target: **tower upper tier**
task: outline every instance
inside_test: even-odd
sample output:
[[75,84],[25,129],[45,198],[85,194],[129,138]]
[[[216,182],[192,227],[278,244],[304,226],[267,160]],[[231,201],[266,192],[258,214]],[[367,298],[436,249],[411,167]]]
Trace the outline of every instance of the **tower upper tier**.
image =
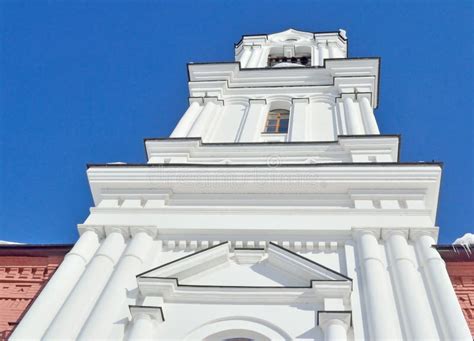
[[379,131],[373,110],[378,106],[379,58],[347,58],[347,40],[345,31],[318,33],[303,32],[290,29],[283,32],[267,35],[255,35],[243,36],[240,42],[235,45],[236,61],[211,63],[189,63],[188,68],[190,106],[170,137],[186,137],[201,138],[203,142],[271,142],[336,141],[340,135],[378,135]]
[[325,59],[343,58],[347,58],[347,42],[346,33],[343,29],[336,32],[324,32],[318,33],[304,32],[291,29],[282,32],[268,35],[249,35],[243,36],[240,42],[235,45],[235,60],[240,62],[241,68],[283,67],[294,67],[317,66],[323,65]]

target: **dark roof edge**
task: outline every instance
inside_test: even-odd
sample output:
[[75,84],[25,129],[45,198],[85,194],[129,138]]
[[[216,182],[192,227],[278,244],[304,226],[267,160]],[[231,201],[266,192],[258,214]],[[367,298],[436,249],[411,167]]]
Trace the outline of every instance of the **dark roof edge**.
[[283,31],[270,34],[248,34],[242,35],[240,40],[236,43],[234,43],[234,48],[238,47],[243,41],[245,37],[254,37],[261,36],[267,38],[268,38],[269,35],[278,34],[286,31],[292,29],[296,31],[313,34],[313,35],[322,34],[338,34],[338,35],[342,40],[347,42],[348,39],[343,37],[340,33],[340,30],[334,31],[322,31],[316,32],[306,31],[298,29],[293,28],[289,28],[289,29]]
[[64,248],[71,248],[75,245],[73,244],[0,244],[0,249],[38,249],[53,248],[57,249]]
[[317,69],[321,69],[326,68],[326,61],[340,61],[363,60],[378,60],[380,66],[381,56],[370,56],[368,57],[359,57],[337,58],[325,58],[323,65],[316,65],[294,68],[296,67],[280,67],[276,68],[270,67],[266,67],[242,68],[239,61],[225,61],[203,62],[189,62],[186,64],[188,69],[188,81],[191,82],[189,75],[189,67],[194,65],[231,64],[237,64],[239,67],[239,71],[264,70],[300,70]]
[[[201,141],[201,145],[215,146],[220,145],[286,145],[309,144],[320,144],[337,143],[339,140],[319,141],[310,141],[276,142],[219,142],[215,143],[211,142],[202,142],[202,139],[199,137],[159,137],[155,138],[144,138],[144,141],[171,141],[175,140],[180,141]],[[372,134],[370,135],[338,135],[338,139],[343,139],[348,138],[352,139],[379,138],[401,138],[401,134]]]
[[[465,246],[460,244],[436,244],[438,245],[433,245],[432,247],[440,251],[446,251],[461,250],[465,250]],[[474,244],[470,244],[468,245],[474,249]]]
[[[135,163],[125,164],[109,164],[87,164],[87,169],[92,168],[137,168],[141,167],[150,168],[160,168],[167,167],[171,168],[176,167],[197,167],[201,168],[212,167],[222,168],[255,167],[271,167],[266,164],[196,164],[192,163],[156,164],[139,164]],[[438,161],[424,162],[389,162],[371,163],[367,162],[365,163],[355,162],[331,163],[309,164],[282,164],[274,168],[287,167],[323,167],[327,166],[331,167],[336,166],[360,166],[365,167],[388,166],[438,166],[443,169],[443,163]]]

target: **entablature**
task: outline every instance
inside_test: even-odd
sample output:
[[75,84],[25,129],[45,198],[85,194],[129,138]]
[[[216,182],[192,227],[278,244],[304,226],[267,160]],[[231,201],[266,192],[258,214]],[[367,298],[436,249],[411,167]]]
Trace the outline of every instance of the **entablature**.
[[346,32],[340,28],[338,31],[324,32],[310,32],[302,31],[290,28],[290,29],[280,32],[272,34],[263,34],[243,35],[238,43],[235,44],[236,55],[239,54],[245,45],[263,45],[267,44],[274,45],[288,45],[289,42],[299,45],[305,44],[306,45],[316,45],[321,42],[337,43],[346,49],[347,47],[347,39]]
[[257,143],[203,143],[200,138],[181,138],[145,139],[146,152],[149,164],[176,163],[221,164],[262,164],[274,167],[283,164],[301,164],[347,162],[398,162],[399,140],[399,135],[363,135],[361,136],[339,136],[337,141],[307,142],[279,142]]
[[317,66],[301,68],[288,67],[274,68],[242,69],[239,63],[233,62],[211,63],[196,63],[188,64],[189,89],[191,97],[217,96],[255,94],[265,94],[269,95],[280,92],[285,93],[291,92],[300,93],[310,93],[325,91],[334,91],[339,94],[346,93],[371,93],[372,106],[377,108],[378,98],[378,90],[380,58],[348,58],[346,59],[326,59],[323,66]]
[[441,165],[430,163],[405,164],[401,163],[340,163],[338,164],[283,164],[274,166],[256,165],[156,164],[134,165],[91,165],[88,170],[89,181],[94,200],[99,210],[158,210],[183,214],[197,212],[202,214],[206,211],[244,214],[293,212],[297,211],[336,215],[345,212],[370,215],[402,213],[407,216],[411,214],[423,215],[435,220],[441,175]]

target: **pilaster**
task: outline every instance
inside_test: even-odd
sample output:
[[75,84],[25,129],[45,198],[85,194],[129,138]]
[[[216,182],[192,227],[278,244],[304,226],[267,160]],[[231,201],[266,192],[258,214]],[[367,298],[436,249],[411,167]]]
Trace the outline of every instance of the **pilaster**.
[[239,142],[256,142],[258,136],[262,133],[263,127],[263,123],[266,116],[265,110],[267,107],[267,101],[264,99],[250,99],[247,114],[244,118],[245,122],[239,137]]
[[162,309],[161,307],[135,306],[130,306],[130,312],[132,319],[129,329],[127,340],[149,340],[155,338],[155,330],[157,325],[162,323],[165,321]]
[[291,122],[289,126],[289,141],[305,141],[306,137],[307,124],[308,114],[307,116],[309,102],[309,98],[292,98],[292,110],[290,116]]
[[317,321],[318,319],[318,325],[323,329],[325,341],[347,341],[347,332],[350,327],[351,323],[351,311],[319,311]]
[[396,309],[387,298],[390,297],[389,285],[385,267],[380,251],[380,246],[378,240],[380,234],[380,230],[370,229],[353,229],[354,238],[356,242],[362,278],[362,293],[365,298],[365,307],[368,329],[369,339],[374,340],[397,339],[402,338],[397,327],[397,320],[395,315]]
[[407,241],[408,233],[408,229],[388,229],[382,231],[382,236],[385,242],[391,276],[400,306],[402,313],[401,315],[405,331],[408,338],[416,340],[429,339],[434,339],[438,338],[436,327],[422,281],[415,264],[410,254]]
[[440,326],[443,334],[443,338],[447,340],[471,340],[472,336],[465,320],[452,285],[444,262],[437,251],[433,247],[435,240],[431,231],[425,231],[421,229],[411,231],[410,238],[415,242],[415,248],[422,272],[424,273],[427,286],[434,306],[438,321],[442,321]]

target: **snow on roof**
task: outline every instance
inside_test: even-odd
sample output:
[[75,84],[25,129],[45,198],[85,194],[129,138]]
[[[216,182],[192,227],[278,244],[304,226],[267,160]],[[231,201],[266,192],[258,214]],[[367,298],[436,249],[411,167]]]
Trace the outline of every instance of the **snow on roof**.
[[456,239],[453,244],[469,245],[473,245],[474,243],[474,234],[472,233],[466,233],[463,237]]
[[456,245],[461,245],[464,249],[466,253],[470,256],[472,253],[473,248],[474,250],[474,234],[470,233],[466,233],[463,237],[459,238],[454,241],[453,246]]
[[0,240],[0,244],[5,244],[3,245],[7,244],[9,245],[13,244],[17,245],[24,244],[22,243],[7,241]]

